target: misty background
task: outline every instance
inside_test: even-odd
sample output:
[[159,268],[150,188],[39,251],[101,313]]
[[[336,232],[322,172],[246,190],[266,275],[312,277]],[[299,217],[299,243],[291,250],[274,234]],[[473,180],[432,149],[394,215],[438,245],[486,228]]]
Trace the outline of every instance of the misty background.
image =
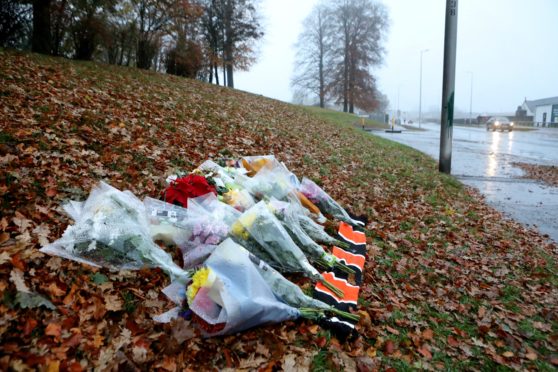
[[[525,98],[531,100],[558,95],[558,72],[556,65],[558,58],[556,19],[558,15],[558,0],[489,0],[461,0],[459,6],[456,76],[456,117],[467,116],[469,112],[471,85],[471,76],[473,85],[472,115],[492,113],[513,113]],[[411,116],[418,111],[420,67],[420,50],[429,49],[423,55],[422,111],[426,115],[439,116],[442,87],[445,0],[394,0],[383,2],[389,11],[390,25],[385,42],[386,54],[384,64],[373,71],[380,91],[389,97],[391,110],[399,108]],[[294,96],[290,81],[293,74],[296,41],[302,29],[304,20],[318,0],[292,1],[261,0],[259,10],[265,35],[257,46],[257,62],[247,71],[238,71],[235,76],[235,88],[290,102]]]

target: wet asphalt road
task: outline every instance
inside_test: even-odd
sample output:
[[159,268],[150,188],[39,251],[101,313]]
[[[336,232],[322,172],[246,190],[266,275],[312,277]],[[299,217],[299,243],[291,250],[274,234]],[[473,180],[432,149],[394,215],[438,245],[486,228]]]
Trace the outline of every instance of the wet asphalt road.
[[[547,186],[537,181],[518,178],[524,174],[522,170],[512,165],[513,161],[545,165],[558,165],[558,129],[542,128],[534,131],[494,132],[487,132],[485,128],[454,127],[452,150],[452,174],[466,184],[477,188],[486,198],[487,202],[517,221],[529,226],[534,226],[541,232],[550,236],[554,241],[558,243],[558,188]],[[439,141],[440,131],[439,124],[422,124],[423,131],[404,131],[399,134],[377,131],[373,134],[408,145],[429,155],[438,161],[439,155]]]

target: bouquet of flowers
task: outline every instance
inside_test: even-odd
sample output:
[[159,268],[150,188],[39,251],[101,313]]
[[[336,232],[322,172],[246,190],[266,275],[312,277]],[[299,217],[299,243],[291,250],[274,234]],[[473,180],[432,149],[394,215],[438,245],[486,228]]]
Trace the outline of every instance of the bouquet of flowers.
[[221,200],[225,203],[229,205],[239,211],[242,212],[250,208],[256,203],[248,191],[242,189],[234,188],[221,195],[222,196]]
[[273,197],[279,200],[285,198],[288,194],[297,189],[290,178],[290,172],[281,165],[273,168],[262,168],[254,177],[236,181],[258,200],[268,200]]
[[321,275],[308,261],[305,255],[292,239],[289,234],[283,227],[280,222],[272,213],[268,208],[265,202],[261,201],[241,215],[231,228],[231,237],[255,255],[277,269],[282,272],[301,272],[311,279],[318,280],[339,297],[343,297],[343,292],[323,279]]
[[214,185],[210,185],[205,177],[197,174],[191,174],[171,180],[170,184],[163,192],[162,196],[166,202],[173,204],[179,205],[186,208],[188,207],[188,199],[204,195],[208,193],[218,194]]
[[[335,309],[319,301],[304,295],[299,287],[288,281],[279,273],[228,238],[219,245],[207,260],[204,266],[193,273],[191,283],[186,287],[173,284],[165,289],[165,293],[179,305],[183,305],[184,298],[195,322],[207,336],[222,335],[237,332],[262,324],[279,322],[284,320],[302,317],[312,319],[320,319],[328,311],[352,320],[358,320],[358,316]],[[163,314],[157,320],[168,321],[170,316]],[[170,311],[171,315],[180,314],[177,309]]]
[[118,269],[138,269],[146,267],[159,267],[168,273],[173,279],[188,280],[188,274],[173,262],[171,257],[152,241],[149,232],[149,226],[144,204],[129,191],[123,192],[101,181],[98,186],[93,189],[85,202],[71,202],[63,207],[75,221],[74,225],[69,226],[60,239],[42,248],[41,252],[62,257],[95,266],[101,266]]
[[316,242],[330,246],[336,246],[343,249],[349,249],[349,244],[341,241],[330,236],[325,230],[324,226],[320,225],[313,220],[309,217],[304,215],[297,215],[300,225],[307,234]]
[[336,268],[349,274],[354,274],[354,270],[340,262],[334,256],[327,252],[318,244],[313,240],[308,235],[301,226],[297,215],[300,213],[297,208],[296,204],[278,201],[272,198],[269,206],[293,240],[304,252],[311,261],[327,268]]
[[332,216],[332,217],[350,224],[354,226],[360,226],[364,225],[362,222],[352,219],[349,215],[340,205],[315,183],[307,178],[303,178],[298,190],[307,197],[311,201],[316,204],[323,214]]

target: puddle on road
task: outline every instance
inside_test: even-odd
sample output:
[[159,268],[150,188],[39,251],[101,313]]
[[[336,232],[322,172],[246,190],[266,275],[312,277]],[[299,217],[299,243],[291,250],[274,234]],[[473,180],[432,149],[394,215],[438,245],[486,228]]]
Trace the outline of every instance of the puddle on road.
[[[529,179],[519,178],[524,175],[524,171],[512,164],[516,162],[541,164],[558,164],[558,154],[556,150],[558,142],[558,130],[501,133],[497,132],[486,132],[483,128],[453,127],[452,174],[465,184],[476,188],[485,196],[488,203],[520,223],[530,226],[536,226],[541,232],[550,236],[554,241],[558,242],[558,188],[548,187]],[[410,146],[425,153],[438,161],[439,149],[439,125],[425,124],[423,132],[405,132],[396,135],[378,132],[373,134]]]

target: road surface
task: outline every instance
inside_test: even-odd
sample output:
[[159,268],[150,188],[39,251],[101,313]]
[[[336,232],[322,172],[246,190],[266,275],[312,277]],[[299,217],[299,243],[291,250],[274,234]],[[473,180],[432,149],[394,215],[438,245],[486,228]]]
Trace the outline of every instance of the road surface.
[[[547,186],[539,182],[520,178],[523,174],[522,170],[512,165],[513,161],[545,165],[558,165],[558,129],[542,128],[534,131],[488,132],[483,128],[453,127],[452,174],[466,184],[477,188],[486,198],[489,203],[509,216],[526,225],[535,227],[544,234],[548,234],[553,241],[558,242],[558,188]],[[404,131],[400,134],[380,132],[372,133],[407,145],[425,153],[438,160],[439,156],[440,124],[422,124],[423,131]]]

